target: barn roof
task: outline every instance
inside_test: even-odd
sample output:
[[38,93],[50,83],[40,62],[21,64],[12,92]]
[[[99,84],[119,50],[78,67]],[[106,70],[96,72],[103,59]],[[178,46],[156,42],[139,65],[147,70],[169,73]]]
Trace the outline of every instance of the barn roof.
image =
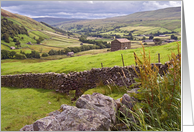
[[131,42],[127,39],[124,38],[120,39],[115,39],[122,43],[127,42]]

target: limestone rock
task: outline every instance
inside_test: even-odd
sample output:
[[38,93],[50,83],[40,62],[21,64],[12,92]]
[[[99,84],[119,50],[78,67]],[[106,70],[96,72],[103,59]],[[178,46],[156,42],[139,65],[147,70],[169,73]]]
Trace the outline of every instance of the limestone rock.
[[29,125],[27,125],[20,129],[20,131],[34,131],[33,128],[33,124]]
[[51,116],[55,116],[61,113],[59,112],[61,111],[56,110],[56,111],[51,112],[47,115]]
[[[133,110],[133,107],[136,102],[138,102],[138,100],[133,97],[131,97],[127,94],[124,94],[122,97],[121,105],[122,105],[119,109],[120,112],[126,117],[131,120],[135,122],[133,115],[130,113],[130,110]],[[133,90],[126,92],[129,93],[138,93],[138,89],[140,88],[136,88],[132,89]]]
[[33,124],[33,130],[36,131],[61,131],[61,129],[59,121],[53,116],[48,116],[46,117],[38,120],[34,123]]
[[110,119],[113,125],[116,121],[117,105],[114,99],[112,98],[99,93],[94,93],[91,95],[83,95],[78,99],[76,103],[76,107],[85,109],[89,109],[94,111],[105,116],[109,119]]
[[94,111],[86,109],[79,109],[73,106],[71,106],[63,105],[61,109],[63,110],[60,114],[56,116],[56,118],[60,123],[62,132],[63,131],[105,131],[109,130],[111,121],[105,116]]

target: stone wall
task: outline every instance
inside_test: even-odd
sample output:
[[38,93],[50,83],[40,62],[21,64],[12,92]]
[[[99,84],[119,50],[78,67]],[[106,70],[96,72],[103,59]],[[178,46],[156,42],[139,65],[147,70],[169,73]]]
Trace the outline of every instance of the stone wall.
[[[72,72],[68,74],[60,73],[62,74],[56,73],[48,73],[28,74],[7,75],[2,75],[1,78],[1,86],[11,87],[26,88],[38,88],[49,89],[53,89],[60,92],[61,93],[67,93],[71,90],[76,90],[76,95],[81,95],[80,90],[85,87],[85,90],[93,88],[97,86],[100,82],[106,85],[107,84],[113,82],[117,85],[119,86],[123,86],[125,85],[129,86],[133,83],[135,82],[133,77],[137,77],[137,76],[134,69],[135,68],[138,72],[138,66],[134,66],[134,68],[132,66],[128,66],[122,67],[115,66],[111,68],[94,68],[89,71],[77,72]],[[160,71],[160,74],[163,74],[163,71],[166,71],[168,67],[167,63],[163,65],[161,64],[155,64],[159,67]]]

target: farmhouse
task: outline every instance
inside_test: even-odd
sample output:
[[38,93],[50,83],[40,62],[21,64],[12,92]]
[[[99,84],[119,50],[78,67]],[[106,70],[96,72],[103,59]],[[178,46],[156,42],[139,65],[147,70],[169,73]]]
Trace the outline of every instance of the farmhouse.
[[131,47],[131,42],[127,39],[116,39],[112,41],[111,44],[111,51],[114,51],[126,49],[130,49]]

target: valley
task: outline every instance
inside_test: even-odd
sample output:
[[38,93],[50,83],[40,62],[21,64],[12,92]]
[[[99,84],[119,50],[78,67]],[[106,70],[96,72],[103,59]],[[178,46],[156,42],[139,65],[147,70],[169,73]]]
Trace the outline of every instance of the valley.
[[[65,18],[50,18],[52,17],[32,18],[17,14],[1,9],[1,76],[18,75],[46,73],[53,73],[57,76],[58,73],[68,76],[73,73],[80,72],[80,77],[88,71],[92,69],[111,68],[115,67],[136,66],[146,65],[146,68],[150,68],[150,64],[159,63],[164,64],[173,58],[175,60],[180,53],[181,49],[181,7],[172,7],[158,10],[138,12],[132,14],[102,19],[87,19]],[[31,124],[37,120],[46,116],[51,112],[58,110],[63,103],[71,106],[76,106],[76,90],[71,90],[69,94],[64,93],[60,93],[53,89],[44,89],[35,87],[31,88],[11,87],[3,86],[1,89],[1,131],[17,131],[27,124]],[[172,84],[178,83],[175,88],[179,90],[180,68],[178,59],[176,64],[179,69],[174,72],[169,71],[170,75],[177,75],[176,78],[168,76],[159,77],[155,70],[147,69],[148,74],[142,70],[142,75],[149,81],[142,83],[143,87],[148,87],[156,90],[155,94],[158,94],[157,98],[166,111],[171,96]],[[95,82],[96,88],[84,90],[82,94],[92,94],[96,92],[112,97],[113,99],[122,101],[122,96],[136,86],[140,87],[138,80],[130,86],[105,85],[103,82],[108,80],[103,80]],[[117,51],[111,51],[111,42],[120,38],[129,41],[131,48],[126,47]],[[173,121],[178,124],[174,129],[163,124],[162,128],[156,125],[152,128],[145,129],[150,130],[176,130],[180,129],[179,122]],[[176,99],[180,98],[178,91],[173,99],[173,103],[176,107],[180,106],[179,101],[175,105]],[[135,53],[140,59],[138,64],[136,64]],[[160,101],[160,96],[168,96],[164,100]],[[151,94],[146,93],[146,97],[151,98]],[[127,78],[124,74],[121,78]],[[154,113],[158,109],[154,107]],[[173,114],[167,113],[171,116],[174,118]],[[145,130],[142,127],[137,130]],[[181,119],[176,115],[178,121]],[[178,114],[181,112],[176,109]],[[160,110],[159,112],[160,116],[162,117]],[[100,76],[95,77],[100,79]],[[163,110],[161,106],[161,112]]]

